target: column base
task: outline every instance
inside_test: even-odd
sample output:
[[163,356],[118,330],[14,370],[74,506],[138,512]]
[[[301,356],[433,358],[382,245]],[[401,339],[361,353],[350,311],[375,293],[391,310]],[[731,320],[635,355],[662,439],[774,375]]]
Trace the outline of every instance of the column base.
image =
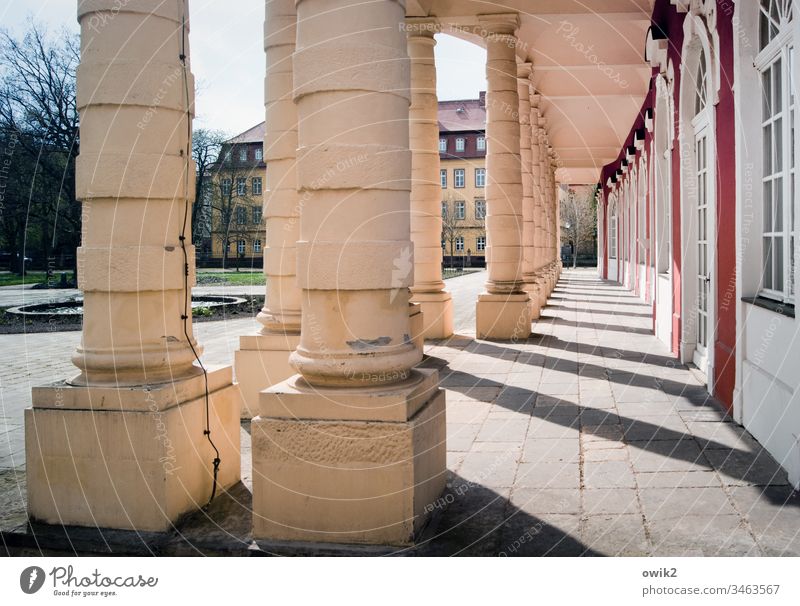
[[528,293],[530,300],[529,304],[531,316],[531,321],[540,319],[542,306],[540,293],[543,289],[543,285],[536,278],[531,282],[527,282],[524,287],[524,290]]
[[420,352],[424,352],[424,311],[420,304],[409,302],[409,319],[411,335],[410,336],[412,341]]
[[444,488],[446,479],[445,392],[438,387],[438,372],[430,369],[415,369],[408,380],[393,386],[360,389],[311,387],[298,375],[263,392],[261,396],[262,415],[253,419],[251,429],[253,452],[253,535],[256,540],[393,545],[411,545]]
[[444,339],[453,335],[454,327],[452,297],[449,292],[441,292],[437,293],[413,293],[412,301],[421,305],[423,314],[423,334],[425,339]]
[[527,294],[494,294],[484,293],[479,296],[476,309],[476,336],[480,339],[527,339],[531,331],[531,321],[529,297]]
[[236,378],[241,390],[243,401],[241,411],[242,419],[250,419],[258,414],[259,393],[269,387],[287,379],[297,372],[289,365],[289,355],[298,347],[300,340],[300,334],[255,334],[240,337],[240,347],[235,353],[235,365]]
[[[205,435],[205,383],[200,375],[174,382],[126,388],[69,386],[64,381],[32,389],[33,407],[25,410],[25,427],[28,515],[32,521],[56,524],[160,532],[170,530],[180,517],[203,506],[211,496],[215,453]],[[220,453],[217,494],[241,480],[239,411],[242,398],[229,366],[208,370],[209,408],[211,436]]]

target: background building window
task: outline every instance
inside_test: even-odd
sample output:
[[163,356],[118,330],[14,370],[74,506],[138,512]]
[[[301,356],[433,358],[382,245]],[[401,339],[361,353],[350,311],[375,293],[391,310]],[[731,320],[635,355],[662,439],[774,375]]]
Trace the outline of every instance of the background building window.
[[795,119],[794,60],[794,49],[792,37],[791,4],[769,0],[760,0],[760,52],[755,61],[761,75],[762,121],[762,192],[763,196],[762,239],[762,296],[790,302],[794,295],[794,263],[795,149],[794,123]]
[[447,151],[447,139],[445,138],[440,138],[439,143],[439,149],[440,153],[443,153]]
[[245,225],[247,221],[247,208],[240,206],[236,206],[236,223],[239,225]]
[[479,136],[476,141],[476,147],[477,151],[485,151],[486,149],[486,140],[484,136]]
[[441,169],[440,172],[441,186],[442,190],[447,188],[447,170],[445,169]]
[[237,179],[237,195],[242,196],[246,195],[247,191],[246,182],[247,184],[246,178],[241,177]]
[[455,240],[455,245],[456,251],[461,252],[465,251],[464,250],[464,237],[462,236],[457,236]]
[[252,195],[262,195],[262,177],[252,177]]
[[246,162],[248,158],[248,152],[247,148],[243,148],[239,150],[239,160],[242,162]]
[[454,169],[454,188],[465,188],[465,169]]
[[258,206],[252,208],[252,220],[254,224],[260,224],[262,220],[262,207]]
[[227,178],[221,180],[221,191],[223,196],[229,196],[231,192],[231,179]]
[[259,147],[258,146],[255,150],[255,160],[260,161],[264,160],[263,159],[263,148]]
[[485,182],[486,172],[485,168],[475,168],[475,186],[479,188],[485,187]]
[[461,200],[456,202],[456,219],[461,220],[466,219],[465,201]]
[[246,241],[242,239],[238,241],[238,243],[237,250],[239,254],[244,254],[246,251]]
[[262,249],[262,244],[260,239],[256,239],[253,243],[253,252],[256,253],[260,253]]
[[484,236],[478,236],[476,241],[476,245],[477,251],[481,252],[485,251],[486,243],[486,237]]
[[475,220],[485,220],[486,216],[486,204],[485,200],[479,199],[475,201]]
[[444,219],[447,215],[447,203],[446,201],[442,201],[441,206],[441,214]]
[[465,150],[465,139],[460,137],[456,139],[456,151],[459,152],[464,152]]

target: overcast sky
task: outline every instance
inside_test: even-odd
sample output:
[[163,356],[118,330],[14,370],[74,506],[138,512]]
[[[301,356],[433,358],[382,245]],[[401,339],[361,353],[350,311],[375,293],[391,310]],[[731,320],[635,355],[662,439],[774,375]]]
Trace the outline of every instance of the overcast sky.
[[[191,0],[191,60],[198,87],[196,126],[223,130],[232,135],[243,131],[263,120],[263,86],[264,64],[263,39],[264,0]],[[485,52],[475,45],[447,36],[437,35],[438,43],[436,49],[439,96],[441,100],[476,98],[480,90],[485,90]],[[46,24],[53,33],[64,27],[77,34],[76,0],[0,0],[0,24],[18,34],[23,32],[29,17]]]

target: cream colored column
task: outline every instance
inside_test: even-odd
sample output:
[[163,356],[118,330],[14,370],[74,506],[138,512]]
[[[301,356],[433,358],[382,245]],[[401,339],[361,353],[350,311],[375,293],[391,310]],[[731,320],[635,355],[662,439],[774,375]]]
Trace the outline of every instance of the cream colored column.
[[539,307],[535,303],[537,296],[535,280],[534,239],[535,235],[533,161],[531,119],[531,87],[530,83],[531,69],[531,63],[520,63],[517,70],[518,84],[520,127],[520,152],[523,192],[523,206],[522,210],[523,220],[522,236],[523,254],[522,276],[524,283],[524,289],[530,297],[531,319],[539,318]]
[[517,88],[516,33],[520,18],[515,14],[479,16],[479,22],[485,37],[487,53],[487,182],[486,187],[487,209],[486,227],[488,240],[486,254],[488,272],[487,291],[478,297],[476,315],[476,334],[478,338],[513,339],[528,338],[531,320],[528,294],[524,290],[522,267],[523,190],[520,151],[519,97]]
[[533,288],[529,293],[532,299],[531,306],[533,319],[540,318],[542,308],[546,305],[545,285],[541,270],[542,262],[542,208],[543,200],[541,150],[541,131],[539,125],[540,115],[539,104],[541,99],[531,85],[530,94],[530,104],[531,108],[530,119],[531,130],[533,197],[533,207],[532,211],[533,223],[532,229],[533,245],[533,272],[531,276],[526,277],[526,282],[533,282]]
[[230,367],[209,370],[207,380],[194,358],[201,350],[192,337],[190,289],[194,279],[194,251],[189,230],[195,177],[191,153],[191,122],[194,109],[194,82],[189,66],[188,16],[185,2],[86,0],[77,3],[81,34],[80,64],[77,70],[77,103],[81,124],[81,148],[76,167],[77,197],[82,203],[82,244],[78,250],[79,278],[84,297],[84,321],[81,342],[72,360],[82,372],[69,382],[33,388],[33,408],[26,411],[26,444],[29,516],[42,522],[143,530],[166,530],[182,515],[204,504],[212,493],[214,460],[219,454],[218,492],[239,480],[239,398]]
[[411,152],[409,148],[410,65],[403,2],[392,0],[297,0],[297,45],[294,57],[294,92],[298,115],[298,185],[302,201],[297,277],[302,291],[302,341],[290,360],[300,374],[261,392],[259,415],[252,422],[253,458],[253,535],[258,540],[406,544],[412,542],[444,485],[446,472],[444,391],[438,388],[438,372],[412,368],[423,355],[410,339],[409,288],[413,282],[414,259],[410,228]]
[[549,266],[548,245],[549,232],[548,219],[548,205],[549,201],[548,194],[547,175],[549,163],[547,155],[547,134],[546,129],[547,119],[540,115],[538,140],[539,146],[539,180],[540,196],[537,215],[537,236],[539,256],[539,264],[537,268],[540,278],[542,289],[540,295],[541,307],[545,307],[551,290],[551,283],[548,272]]
[[266,245],[264,249],[264,271],[266,278],[265,304],[257,319],[261,326],[257,334],[240,336],[240,346],[235,358],[236,374],[244,400],[242,418],[250,418],[257,413],[259,392],[290,377],[296,373],[289,363],[289,355],[299,346],[301,315],[300,292],[296,276],[296,245],[300,230],[299,218],[301,202],[297,190],[296,167],[297,133],[297,112],[293,98],[293,69],[292,56],[295,50],[296,16],[294,0],[267,0],[264,33],[264,44],[266,56],[264,157],[267,167],[263,214],[266,220]]
[[434,50],[437,21],[432,19],[407,19],[408,50],[411,61],[411,99],[409,129],[412,159],[411,214],[411,238],[414,244],[414,283],[411,289],[413,302],[422,306],[423,332],[425,338],[444,338],[453,335],[453,321],[452,298],[450,293],[445,291],[442,276],[442,259],[441,236],[442,230],[438,111]]

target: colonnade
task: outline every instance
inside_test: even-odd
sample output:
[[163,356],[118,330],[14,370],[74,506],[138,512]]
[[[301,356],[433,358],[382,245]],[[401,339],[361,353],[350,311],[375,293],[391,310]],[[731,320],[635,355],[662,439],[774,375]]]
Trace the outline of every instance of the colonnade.
[[[265,155],[269,173],[265,195],[267,297],[254,334],[241,337],[235,372],[251,423],[253,462],[253,532],[256,539],[405,544],[413,540],[445,483],[445,402],[437,371],[418,367],[423,355],[414,338],[409,303],[421,305],[424,336],[443,339],[453,333],[452,302],[441,276],[441,231],[436,73],[433,51],[436,20],[405,18],[404,0],[271,0],[266,3]],[[82,373],[71,382],[34,390],[34,405],[26,420],[30,514],[37,519],[82,525],[159,530],[239,479],[239,391],[228,368],[203,370],[195,359],[201,350],[192,337],[188,297],[193,275],[193,251],[185,228],[194,179],[190,140],[194,85],[189,67],[187,2],[142,1],[119,7],[116,0],[79,2],[83,43],[77,83],[82,134],[78,178],[84,214],[81,281],[87,308],[81,345],[74,359]],[[559,276],[555,160],[528,64],[519,63],[516,50],[517,14],[478,16],[487,51],[487,283],[477,302],[476,336],[489,339],[525,339]],[[168,78],[172,85],[155,110],[149,104]],[[115,15],[101,28],[92,28],[96,14]],[[81,439],[86,451],[76,464],[71,449]]]

